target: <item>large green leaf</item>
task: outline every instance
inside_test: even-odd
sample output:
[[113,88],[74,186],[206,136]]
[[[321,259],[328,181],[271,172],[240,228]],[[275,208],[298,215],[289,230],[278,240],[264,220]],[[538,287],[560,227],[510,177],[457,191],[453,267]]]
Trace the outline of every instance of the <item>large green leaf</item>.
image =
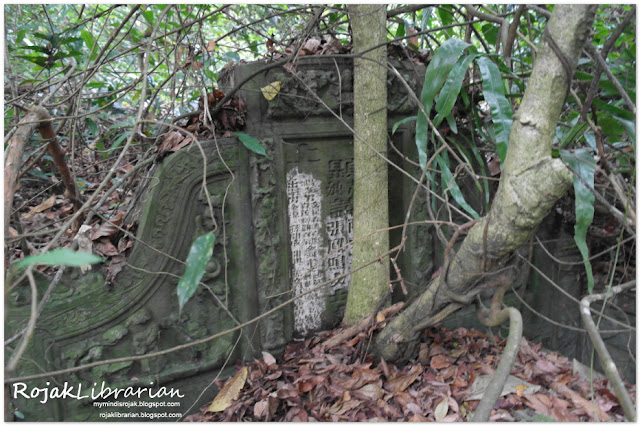
[[177,292],[180,310],[194,294],[201,279],[204,274],[206,266],[212,255],[215,242],[215,234],[208,232],[198,237],[193,243],[190,249],[186,262],[186,268],[184,273],[180,279],[177,288]]
[[397,131],[398,127],[407,122],[416,120],[418,118],[415,116],[409,116],[395,123],[392,128],[392,136]]
[[427,158],[428,124],[427,118],[430,114],[434,99],[436,95],[442,87],[455,63],[462,52],[471,45],[455,38],[451,38],[441,45],[436,51],[426,71],[424,83],[421,95],[421,102],[424,107],[427,117],[421,112],[419,112],[416,126],[416,144],[419,158],[419,162],[422,169],[426,168]]
[[463,80],[469,65],[480,54],[471,54],[464,57],[457,62],[451,71],[436,101],[436,110],[438,113],[433,122],[436,127],[439,126],[443,119],[450,114],[460,93]]
[[597,98],[593,99],[593,105],[599,109],[606,111],[612,114],[618,118],[620,118],[631,121],[635,121],[635,118],[631,112],[621,108],[619,108]]
[[505,161],[512,121],[513,114],[511,105],[505,96],[504,87],[500,73],[496,64],[486,57],[480,57],[477,62],[483,81],[483,93],[486,101],[489,105],[491,109],[492,120],[494,125],[497,148],[497,152],[503,165]]
[[266,156],[266,152],[264,147],[259,140],[252,136],[246,133],[242,132],[234,132],[238,137],[241,142],[250,150],[260,155]]
[[575,201],[576,223],[574,227],[575,234],[574,239],[583,258],[588,280],[588,290],[590,294],[593,290],[594,280],[591,265],[589,261],[589,251],[586,242],[586,233],[593,220],[594,212],[594,202],[595,196],[590,190],[582,181],[586,182],[592,189],[594,186],[594,176],[596,167],[596,163],[594,159],[586,149],[580,149],[572,152],[564,150],[560,151],[561,158],[573,169],[578,176],[573,176],[573,181],[575,196]]
[[471,215],[475,220],[481,216],[467,203],[459,187],[456,182],[449,166],[448,158],[445,151],[441,154],[435,160],[439,167],[442,173],[442,184],[443,192],[448,189],[456,203]]
[[624,128],[628,134],[633,144],[634,150],[635,152],[636,138],[636,126],[635,121],[626,120],[622,118],[618,117],[615,117],[616,120],[621,123]]
[[[490,205],[490,201],[489,180],[485,178],[488,177],[488,173],[486,169],[485,162],[475,143],[461,134],[461,140],[468,146],[476,160],[481,170],[481,176],[486,177],[481,179],[483,187],[478,187],[478,183],[475,184],[478,190],[484,192],[484,207],[488,212]],[[461,153],[473,171],[473,166],[472,161],[462,143],[452,139],[448,141],[454,144]],[[473,131],[472,136],[473,138]]]
[[104,260],[99,256],[87,252],[77,251],[67,248],[62,248],[27,257],[17,263],[17,267],[25,267],[31,265],[45,265],[52,266],[61,265],[74,267],[78,267],[90,264],[100,263]]
[[573,126],[563,137],[559,144],[559,149],[562,149],[570,147],[575,143],[582,137],[590,125],[586,122],[578,123]]

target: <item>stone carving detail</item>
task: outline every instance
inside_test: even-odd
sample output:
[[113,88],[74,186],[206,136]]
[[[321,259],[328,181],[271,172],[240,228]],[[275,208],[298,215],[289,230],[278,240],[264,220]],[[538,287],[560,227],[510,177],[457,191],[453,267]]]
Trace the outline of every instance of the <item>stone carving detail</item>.
[[[326,232],[328,239],[328,252],[326,275],[326,279],[334,279],[351,270],[352,246],[347,244],[353,240],[353,182],[354,168],[353,159],[347,159],[336,159],[328,161],[328,178],[325,184],[329,214],[326,220]],[[341,289],[348,288],[350,281],[350,274],[331,283],[330,287],[332,294]]]
[[[265,312],[284,302],[289,297],[287,278],[288,274],[287,265],[284,258],[286,251],[283,246],[282,212],[279,201],[280,193],[277,186],[276,165],[273,160],[276,155],[273,138],[266,138],[261,141],[266,151],[267,156],[250,155],[249,159],[250,163],[251,196],[254,232],[253,233],[257,265],[257,272],[258,300],[260,312]],[[290,340],[291,332],[289,315],[286,310],[280,310],[261,321],[260,331],[264,350],[277,350],[282,347]]]
[[[338,69],[334,63],[330,66],[325,65],[325,69],[318,69],[317,64],[298,63],[296,77],[292,77],[291,74],[275,71],[269,73],[268,82],[281,81],[281,89],[277,97],[269,103],[269,116],[274,119],[289,119],[293,117],[301,117],[305,118],[332,114],[317,99],[312,93],[316,94],[331,110],[340,115],[353,116],[353,72],[349,62],[349,67],[342,66]],[[387,79],[388,91],[388,112],[400,114],[415,114],[415,105],[411,102],[405,86],[395,74],[389,71]],[[400,67],[399,72],[409,85],[419,97],[419,91],[420,84],[417,71],[404,67]]]
[[304,296],[294,302],[294,321],[296,333],[305,334],[328,324],[334,316],[339,317],[351,276],[340,277],[350,272],[352,249],[349,244],[353,238],[352,198],[353,194],[353,161],[350,141],[307,141],[295,143],[285,143],[288,168],[286,183],[288,205],[291,275],[291,284],[295,295],[299,295],[318,285],[328,281],[332,282],[318,290]]
[[[144,242],[136,245],[125,269],[117,276],[113,287],[105,286],[98,270],[84,276],[72,269],[61,282],[39,320],[32,354],[40,367],[34,369],[31,363],[21,364],[19,374],[41,373],[41,368],[56,370],[100,360],[152,352],[195,340],[235,326],[228,312],[229,308],[245,309],[241,304],[229,302],[233,292],[225,286],[225,252],[239,251],[246,240],[239,236],[247,226],[234,226],[233,213],[250,211],[249,196],[238,184],[232,185],[226,200],[225,221],[223,225],[222,200],[231,180],[227,165],[234,174],[236,182],[243,182],[246,188],[247,172],[246,153],[236,140],[218,140],[226,165],[220,161],[214,143],[202,143],[207,155],[207,188],[215,211],[212,218],[202,187],[202,158],[198,150],[177,153],[165,159],[161,167],[140,224],[138,238]],[[128,382],[136,376],[141,384],[174,380],[198,370],[222,366],[238,337],[237,332],[211,342],[165,356],[141,361],[110,364],[73,374],[68,380],[86,384],[87,389],[94,381],[103,381],[110,386]],[[212,229],[214,218],[218,225],[216,246],[201,287],[178,315],[175,287],[185,265],[173,259],[185,259],[191,244],[196,237]],[[29,316],[8,318],[9,330],[17,331]],[[238,263],[229,266],[229,281],[246,282],[245,277],[237,278]],[[239,152],[245,152],[243,164]],[[221,230],[226,227],[226,241]],[[62,410],[64,419],[69,414]]]
[[[289,202],[288,208],[292,262],[292,284],[295,296],[301,295],[324,281],[321,266],[321,260],[325,255],[324,249],[321,244],[322,238],[321,232],[322,224],[321,208],[322,204],[321,182],[313,178],[312,174],[300,173],[297,167],[287,173],[287,195]],[[321,326],[321,315],[326,309],[322,289],[313,293],[306,294],[294,302],[294,314],[296,331],[304,334]]]

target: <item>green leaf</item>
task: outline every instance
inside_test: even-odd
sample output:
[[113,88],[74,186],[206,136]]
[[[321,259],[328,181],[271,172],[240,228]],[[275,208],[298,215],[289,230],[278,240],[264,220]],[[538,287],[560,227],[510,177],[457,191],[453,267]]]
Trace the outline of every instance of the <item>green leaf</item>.
[[100,263],[104,260],[96,255],[81,251],[75,251],[68,248],[61,248],[44,253],[26,257],[26,258],[16,263],[18,267],[25,267],[31,265],[45,265],[52,266],[61,265],[74,267],[78,267],[90,264]]
[[98,88],[107,87],[108,85],[108,83],[104,82],[93,82],[85,84],[85,87],[90,88]]
[[595,134],[592,132],[588,132],[583,135],[585,139],[585,140],[591,149],[595,152],[597,152],[597,148]]
[[628,134],[633,144],[634,151],[635,151],[636,139],[636,128],[635,121],[626,120],[619,117],[615,117],[618,122],[620,122]]
[[619,118],[631,121],[635,121],[633,114],[629,111],[622,109],[608,103],[597,98],[593,98],[593,105],[598,108],[602,110],[606,111]]
[[213,249],[215,242],[215,234],[208,232],[198,237],[193,243],[190,249],[186,262],[186,268],[184,273],[180,279],[177,288],[177,292],[180,310],[194,294],[201,279],[205,272],[205,268],[213,253]]
[[238,53],[234,51],[227,51],[229,52],[225,52],[222,56],[227,62],[239,62],[241,59]]
[[92,51],[95,41],[92,34],[89,31],[83,30],[81,32],[81,37],[88,49]]
[[436,127],[439,126],[443,119],[450,114],[459,95],[464,77],[470,63],[480,55],[478,54],[472,54],[467,56],[466,56],[457,62],[451,71],[436,101],[436,110],[438,113],[433,122]]
[[[560,151],[561,158],[573,169],[578,176],[573,176],[573,181],[575,196],[575,201],[576,223],[574,227],[575,234],[574,239],[579,250],[583,258],[588,280],[588,293],[592,293],[594,282],[591,265],[589,261],[589,253],[586,241],[586,233],[593,220],[594,212],[594,203],[595,197],[588,187],[583,184],[582,180],[592,188],[594,187],[594,176],[596,167],[596,163],[594,159],[586,149],[578,149],[574,153],[564,150]],[[579,175],[582,179],[578,178]]]
[[415,116],[409,116],[395,123],[392,128],[392,135],[395,134],[396,131],[398,127],[407,122],[416,120],[418,118]]
[[559,149],[563,149],[571,146],[575,143],[582,137],[589,126],[587,122],[582,123],[578,123],[571,128],[564,136],[559,145]]
[[154,25],[154,16],[153,12],[149,10],[146,10],[142,12],[142,15],[143,17],[148,23],[152,28]]
[[91,118],[87,117],[86,119],[85,117],[85,123],[87,126],[92,135],[92,137],[96,137],[99,133],[99,128],[97,124]]
[[449,168],[448,159],[445,152],[444,152],[435,159],[442,173],[442,183],[443,191],[449,190],[449,191],[456,203],[471,215],[475,220],[481,216],[467,203]]
[[556,422],[556,420],[555,419],[545,415],[544,414],[536,413],[534,417],[532,419],[533,422]]
[[398,27],[395,36],[395,38],[399,38],[404,36],[405,34],[405,26],[402,22],[401,24],[398,24]]
[[50,51],[51,50],[44,47],[35,45],[33,46],[23,46],[16,48],[19,49],[32,50],[38,52],[48,54]]
[[257,154],[266,156],[266,151],[264,147],[259,140],[252,136],[243,132],[234,132],[238,137],[241,142],[250,150]]
[[23,40],[27,33],[25,29],[20,29],[22,30],[19,30],[16,36],[16,42],[15,40],[16,45],[20,44]]
[[427,159],[428,123],[427,118],[430,114],[434,98],[445,82],[451,70],[462,52],[471,45],[455,38],[451,38],[441,45],[436,51],[426,70],[424,83],[421,95],[421,102],[424,107],[427,117],[420,111],[418,115],[416,126],[416,144],[418,152],[420,165],[423,170],[426,167]]
[[[470,149],[481,169],[482,176],[488,177],[488,172],[485,165],[485,162],[476,145],[473,140],[469,140],[465,136],[461,134],[462,139]],[[485,199],[484,197],[485,204],[485,208],[488,212],[490,205],[490,200],[489,179],[480,179],[483,183]],[[457,142],[453,140],[454,143],[459,150],[460,150],[467,160],[468,164],[473,168],[471,161],[462,145]],[[474,132],[471,133],[473,139],[474,139]]]
[[481,30],[487,43],[490,45],[496,45],[497,41],[498,33],[499,33],[498,26],[492,23],[487,23],[481,26]]
[[103,155],[105,158],[112,152],[118,148],[122,143],[132,132],[130,131],[125,131],[114,141],[109,150],[109,152],[105,152]]
[[448,123],[449,127],[453,133],[457,134],[458,133],[457,128],[457,124],[454,117],[452,112],[446,116],[447,125]]
[[489,105],[491,109],[492,120],[494,125],[497,148],[497,152],[503,165],[505,161],[512,121],[513,114],[511,105],[505,96],[503,82],[498,68],[496,64],[486,57],[480,57],[477,62],[483,81],[483,93],[486,101]]

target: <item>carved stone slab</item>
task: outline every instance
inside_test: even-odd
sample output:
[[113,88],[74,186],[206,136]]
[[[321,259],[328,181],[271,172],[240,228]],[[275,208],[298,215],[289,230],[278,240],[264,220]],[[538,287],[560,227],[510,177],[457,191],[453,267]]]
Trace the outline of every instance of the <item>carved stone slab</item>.
[[[247,134],[273,141],[273,162],[278,189],[275,193],[284,216],[272,219],[283,231],[282,239],[285,267],[280,276],[291,295],[298,297],[293,306],[293,331],[300,336],[315,330],[333,325],[342,318],[350,278],[352,229],[353,163],[353,135],[351,130],[353,109],[353,66],[350,58],[303,58],[295,63],[296,75],[281,67],[254,75],[241,92],[247,104]],[[415,113],[416,107],[411,101],[402,82],[391,71],[388,76],[388,110],[390,127],[399,120]],[[257,71],[264,65],[256,63],[231,68],[221,77],[220,86],[224,92]],[[418,93],[424,76],[424,68],[396,62],[399,72]],[[405,209],[411,196],[404,188],[411,180],[400,174],[396,192],[390,192],[391,204],[397,209]],[[401,151],[413,143],[410,123],[400,127],[392,138]],[[280,82],[280,91],[274,99],[266,100],[259,89],[276,81]],[[423,255],[430,252],[431,236],[426,235],[419,242],[411,241],[414,247]],[[400,262],[400,268],[407,262],[415,264],[417,260],[405,255]],[[257,286],[262,289],[261,278],[259,273]]]
[[[76,269],[68,273],[54,293],[49,304],[38,321],[36,335],[28,354],[35,362],[21,364],[20,375],[40,373],[41,369],[56,370],[101,360],[149,353],[188,343],[229,329],[256,316],[257,305],[252,227],[249,161],[248,151],[235,138],[201,143],[206,156],[206,175],[202,155],[196,147],[181,151],[165,159],[152,181],[139,228],[138,240],[126,266],[118,276],[112,288],[105,286],[99,272],[84,276]],[[152,390],[170,384],[176,389],[196,383],[206,386],[211,375],[243,353],[251,353],[261,346],[257,334],[250,327],[241,334],[237,331],[210,342],[178,351],[164,356],[97,367],[66,376],[58,381],[80,384],[87,390],[104,383],[111,388],[124,388],[134,383]],[[177,282],[184,270],[184,260],[194,239],[215,228],[216,244],[201,285],[190,301],[179,312],[176,293]],[[18,398],[15,402],[21,412],[49,420],[98,420],[98,410],[92,409],[92,400],[57,400],[41,406],[37,401]],[[27,320],[24,311],[8,318],[8,335],[12,335]],[[199,393],[193,392],[178,401],[182,404],[173,411],[184,412],[197,398]],[[30,382],[29,386],[47,387],[46,380]],[[212,217],[204,190],[209,193],[214,212]],[[194,379],[195,374],[209,372]]]

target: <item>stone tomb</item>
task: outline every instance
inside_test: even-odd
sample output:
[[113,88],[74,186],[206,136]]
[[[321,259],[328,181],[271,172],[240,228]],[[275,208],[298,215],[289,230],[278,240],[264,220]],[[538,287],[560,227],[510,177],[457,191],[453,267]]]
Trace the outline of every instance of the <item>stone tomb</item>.
[[[105,359],[147,354],[222,333],[275,308],[295,296],[300,296],[294,303],[267,316],[240,331],[229,332],[214,340],[157,357],[101,366],[56,378],[30,381],[27,385],[42,387],[81,383],[86,392],[102,383],[114,389],[134,385],[154,390],[161,386],[180,390],[184,397],[172,399],[181,405],[159,411],[188,413],[212,399],[213,390],[200,394],[218,373],[229,374],[236,359],[250,359],[264,351],[279,352],[293,336],[305,335],[316,329],[333,326],[341,320],[347,293],[351,258],[353,174],[353,137],[350,130],[353,107],[352,64],[348,58],[311,58],[297,63],[297,78],[281,67],[257,74],[263,63],[234,66],[221,77],[220,88],[224,91],[251,75],[256,74],[240,91],[247,108],[247,126],[245,132],[260,139],[268,156],[256,156],[234,138],[200,143],[206,155],[206,175],[201,153],[194,145],[165,158],[149,183],[135,245],[127,264],[111,286],[105,285],[99,270],[83,275],[77,270],[67,271],[38,322],[35,336],[25,356],[34,362],[22,362],[16,373],[20,376],[71,367]],[[76,400],[61,399],[45,404],[19,397],[14,403],[27,420],[101,420],[100,413],[124,411],[118,407],[96,409],[91,398]],[[204,232],[216,229],[216,244],[201,286],[181,312],[178,308],[176,289],[191,243]],[[406,281],[420,283],[429,271],[432,240],[428,233],[415,233],[400,264]],[[415,112],[401,83],[389,73],[389,126]],[[30,293],[22,287],[13,293],[4,335],[11,336],[27,322]],[[390,168],[390,209],[405,212],[415,185],[407,177]],[[425,69],[409,64],[394,63],[418,94]],[[392,139],[398,150],[409,152],[413,149],[412,124],[399,127]],[[274,81],[281,81],[281,92],[270,102],[263,97],[259,89]],[[212,218],[204,192],[205,186],[215,210]],[[330,283],[312,293],[308,290],[332,279]],[[154,411],[140,406],[126,411]],[[414,219],[424,215],[417,204]],[[400,238],[392,233],[392,244]],[[46,291],[44,280],[39,295]]]

